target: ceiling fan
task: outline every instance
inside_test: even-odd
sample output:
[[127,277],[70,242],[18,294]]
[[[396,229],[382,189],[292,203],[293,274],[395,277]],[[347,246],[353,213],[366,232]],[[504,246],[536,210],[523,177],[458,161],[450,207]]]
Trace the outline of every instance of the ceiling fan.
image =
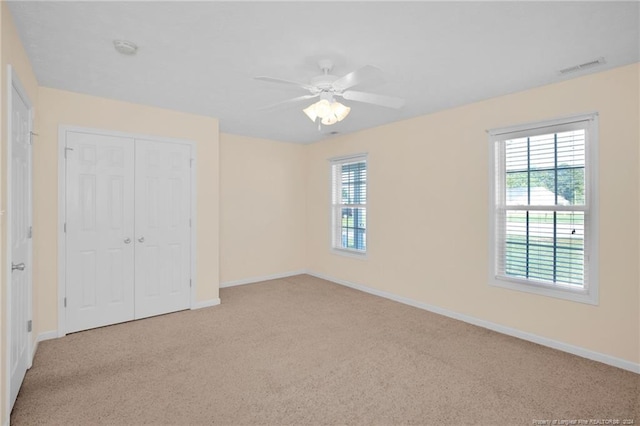
[[259,109],[268,109],[278,106],[316,98],[321,99],[317,102],[304,109],[303,112],[314,122],[319,120],[321,124],[331,125],[345,118],[350,111],[350,107],[346,106],[335,100],[336,97],[351,101],[366,103],[390,108],[399,109],[404,105],[404,99],[372,93],[353,90],[351,88],[364,82],[381,76],[382,72],[378,67],[367,65],[341,77],[330,74],[333,68],[333,62],[329,60],[321,60],[317,63],[323,74],[312,78],[308,84],[278,78],[263,76],[253,77],[257,80],[296,86],[308,90],[310,94],[304,95],[265,106]]

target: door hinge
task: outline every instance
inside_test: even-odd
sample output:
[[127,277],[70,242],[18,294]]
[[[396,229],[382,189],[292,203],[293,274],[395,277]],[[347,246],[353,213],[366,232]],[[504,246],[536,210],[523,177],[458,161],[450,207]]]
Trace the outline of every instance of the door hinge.
[[28,133],[30,133],[29,144],[32,145],[33,143],[33,136],[39,136],[39,134],[35,132],[31,131]]
[[190,287],[192,287],[192,281],[191,277],[189,281]]
[[64,150],[64,158],[67,159],[68,150],[69,151],[73,151],[73,148],[67,147],[65,147]]
[[67,299],[65,296],[63,299],[63,303],[65,308],[67,307]]
[[30,239],[31,239],[33,234],[32,230],[32,226],[30,226],[28,230],[28,235],[26,236]]
[[63,225],[63,232],[65,233],[67,232],[66,221]]
[[190,168],[192,168],[194,161],[194,159],[190,159],[189,166],[190,164]]
[[192,220],[190,217],[189,222],[189,227],[192,227]]
[[27,321],[27,332],[31,332],[32,330],[32,320],[28,320],[30,321]]

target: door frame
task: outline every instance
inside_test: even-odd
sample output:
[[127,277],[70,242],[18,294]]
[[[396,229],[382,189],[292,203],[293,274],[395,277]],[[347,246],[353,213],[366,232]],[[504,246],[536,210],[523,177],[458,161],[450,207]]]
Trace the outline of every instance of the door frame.
[[64,229],[66,220],[66,169],[65,158],[66,136],[67,132],[85,133],[95,135],[121,137],[134,139],[141,139],[163,143],[170,143],[188,145],[191,150],[191,196],[190,215],[191,219],[190,266],[191,281],[190,294],[190,309],[194,309],[198,306],[196,301],[197,289],[196,253],[197,219],[196,215],[197,199],[197,188],[196,184],[197,168],[197,146],[196,142],[188,140],[131,133],[67,125],[59,125],[58,130],[58,304],[58,325],[57,336],[62,337],[66,335],[65,297],[66,293],[66,234]]
[[[28,111],[28,125],[30,137],[28,165],[29,169],[29,202],[29,216],[28,221],[31,227],[33,223],[33,118],[34,113],[33,104],[13,67],[9,64],[7,68],[7,152],[7,159],[5,163],[7,171],[7,183],[6,192],[9,206],[5,206],[7,238],[6,239],[6,300],[5,304],[6,320],[6,372],[7,372],[5,393],[7,412],[8,417],[11,411],[11,355],[12,331],[12,308],[11,304],[12,296],[12,272],[11,268],[12,262],[12,237],[13,217],[10,206],[13,194],[12,165],[12,159],[13,151],[12,147],[13,115],[13,89],[15,88],[27,107]],[[29,320],[33,320],[33,238],[29,238],[27,250],[27,280],[28,284],[27,295],[27,311]],[[31,368],[33,359],[33,344],[32,340],[33,330],[28,332],[27,345],[27,369]]]

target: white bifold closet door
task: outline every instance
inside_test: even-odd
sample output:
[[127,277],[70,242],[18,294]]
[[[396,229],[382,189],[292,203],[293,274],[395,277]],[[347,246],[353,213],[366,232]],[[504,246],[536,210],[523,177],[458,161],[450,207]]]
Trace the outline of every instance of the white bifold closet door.
[[66,132],[66,333],[72,332],[190,308],[190,208],[191,204],[190,161],[190,147],[186,145],[80,132]]

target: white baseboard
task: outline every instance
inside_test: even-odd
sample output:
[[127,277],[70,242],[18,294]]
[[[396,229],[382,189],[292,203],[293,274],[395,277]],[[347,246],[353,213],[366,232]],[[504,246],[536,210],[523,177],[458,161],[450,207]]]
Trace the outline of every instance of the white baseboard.
[[43,341],[58,338],[58,334],[57,330],[53,330],[49,331],[38,334],[35,341],[32,346],[31,355],[31,362],[33,362],[38,346],[39,343]]
[[201,301],[195,302],[195,305],[192,306],[191,309],[192,310],[205,308],[219,305],[221,303],[220,298],[214,298],[216,299],[212,299]]
[[298,270],[282,273],[257,277],[253,277],[239,280],[229,281],[221,283],[219,287],[224,288],[254,283],[258,282],[284,278],[288,277],[307,273],[307,270]]
[[42,341],[54,339],[58,337],[58,333],[57,330],[53,330],[49,331],[40,333],[37,337],[37,342],[42,342]]
[[332,277],[311,271],[306,271],[307,274],[358,290],[438,314],[488,329],[555,349],[585,358],[623,369],[629,371],[640,374],[640,364],[587,349],[522,331],[442,308],[420,302],[384,291]]

